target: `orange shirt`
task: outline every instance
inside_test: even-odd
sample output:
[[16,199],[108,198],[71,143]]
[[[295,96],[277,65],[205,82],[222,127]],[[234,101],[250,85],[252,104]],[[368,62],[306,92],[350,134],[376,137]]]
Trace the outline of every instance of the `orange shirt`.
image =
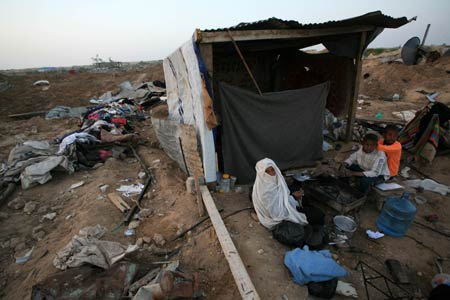
[[402,149],[402,145],[397,141],[396,141],[391,145],[384,145],[384,139],[380,139],[378,142],[378,146],[377,149],[381,151],[386,152],[385,153],[387,157],[387,162],[391,177],[392,176],[396,176],[398,173],[400,162]]

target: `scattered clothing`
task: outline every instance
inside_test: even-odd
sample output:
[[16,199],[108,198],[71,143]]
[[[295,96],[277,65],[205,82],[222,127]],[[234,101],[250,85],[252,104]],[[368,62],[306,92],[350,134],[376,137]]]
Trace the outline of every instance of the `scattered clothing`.
[[380,151],[384,152],[387,158],[387,163],[391,178],[392,177],[397,176],[399,170],[402,151],[402,145],[397,141],[395,141],[392,145],[388,145],[384,144],[384,139],[380,139],[378,142],[378,146],[377,150]]
[[[290,193],[289,189],[279,169],[271,159],[266,158],[257,162],[255,169],[257,174],[252,193],[252,199],[258,218],[262,225],[271,230],[276,225],[286,220],[303,225],[308,224],[308,222],[305,214],[298,212],[296,208],[298,203]],[[274,177],[266,173],[266,169],[272,166],[276,173]]]

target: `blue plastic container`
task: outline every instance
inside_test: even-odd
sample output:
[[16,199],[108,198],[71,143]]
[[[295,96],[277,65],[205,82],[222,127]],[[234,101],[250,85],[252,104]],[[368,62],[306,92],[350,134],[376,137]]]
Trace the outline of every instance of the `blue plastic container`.
[[377,220],[376,224],[379,229],[383,232],[391,236],[396,237],[400,237],[404,236],[411,224],[414,219],[417,210],[415,206],[408,199],[410,194],[406,192],[400,197],[393,196],[387,197],[385,204]]

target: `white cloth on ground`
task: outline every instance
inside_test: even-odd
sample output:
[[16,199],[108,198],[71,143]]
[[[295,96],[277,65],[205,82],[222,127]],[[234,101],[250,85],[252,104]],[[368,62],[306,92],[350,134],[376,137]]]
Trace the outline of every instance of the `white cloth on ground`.
[[[255,210],[257,214],[258,218],[262,225],[269,229],[285,220],[303,225],[308,224],[308,222],[305,214],[298,212],[296,208],[297,204],[296,200],[291,196],[287,185],[279,169],[271,159],[266,158],[257,162],[255,169],[257,174],[255,182],[253,187],[252,198]],[[268,167],[273,167],[276,173],[274,177],[265,172]]]
[[370,153],[365,153],[362,148],[350,155],[350,157],[344,162],[350,165],[357,163],[363,170],[363,174],[367,177],[377,177],[381,175],[384,176],[385,180],[390,179],[390,174],[385,153],[382,151],[375,150]]

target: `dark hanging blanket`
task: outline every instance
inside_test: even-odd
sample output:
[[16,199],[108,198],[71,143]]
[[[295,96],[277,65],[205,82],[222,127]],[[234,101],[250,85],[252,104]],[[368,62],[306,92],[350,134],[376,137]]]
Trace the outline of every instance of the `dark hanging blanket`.
[[266,93],[261,96],[250,91],[231,86],[225,83],[220,83],[220,96],[223,132],[222,145],[225,172],[237,177],[239,183],[250,183],[254,181],[256,172],[254,168],[257,161],[266,157],[273,159],[280,169],[298,166],[303,164],[322,159],[322,144],[323,140],[322,129],[324,110],[329,88],[329,81],[309,88],[270,93]]

